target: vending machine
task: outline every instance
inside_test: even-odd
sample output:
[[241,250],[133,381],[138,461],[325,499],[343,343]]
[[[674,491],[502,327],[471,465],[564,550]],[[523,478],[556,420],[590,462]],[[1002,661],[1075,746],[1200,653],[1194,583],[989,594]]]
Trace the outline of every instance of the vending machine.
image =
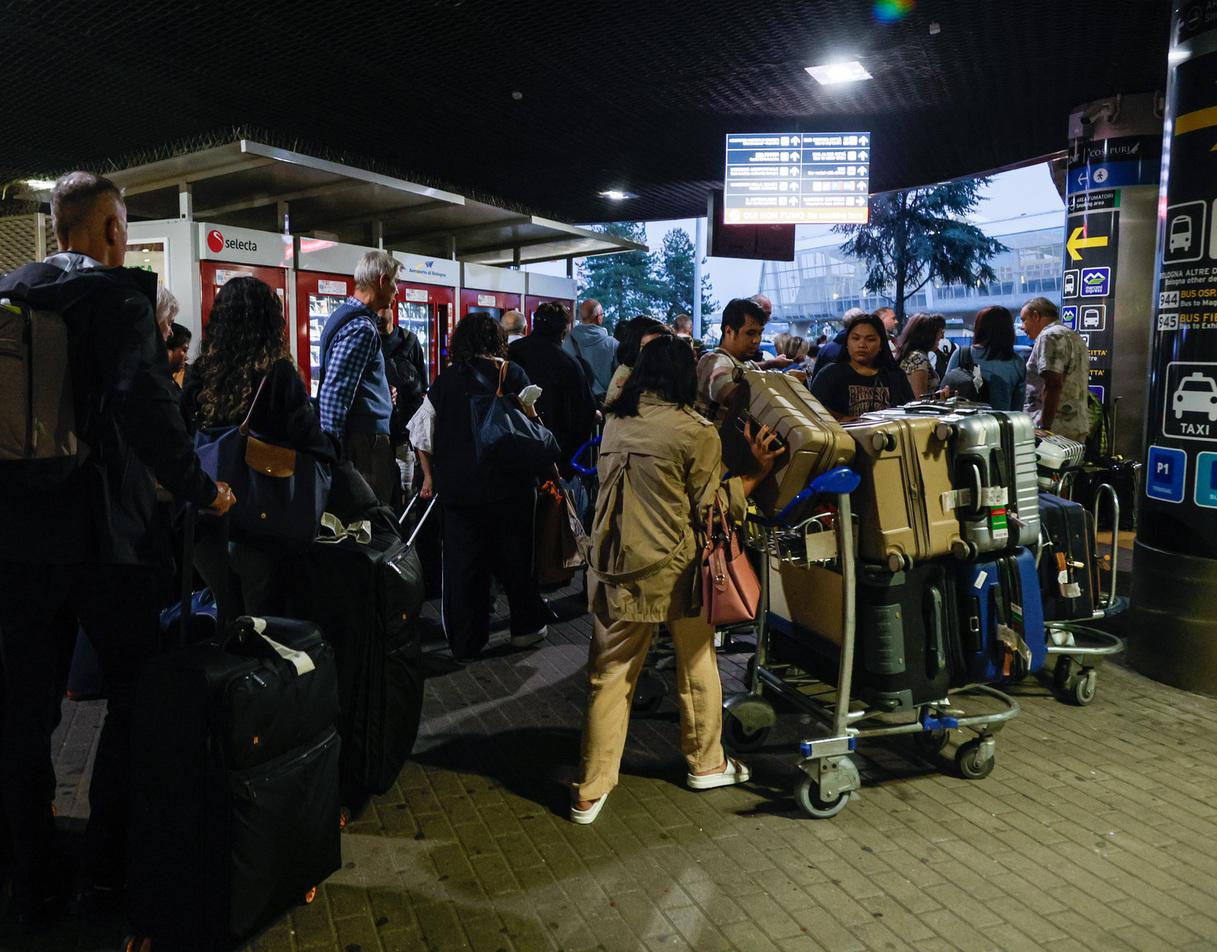
[[413,331],[419,338],[425,358],[428,380],[433,381],[439,372],[447,363],[448,340],[456,322],[455,310],[457,289],[460,281],[460,263],[453,260],[427,257],[404,252],[393,252],[402,265],[399,275],[399,294],[396,302],[397,320],[399,325]]
[[464,262],[462,266],[460,305],[461,317],[471,313],[485,313],[499,320],[508,309],[522,309],[526,281],[524,272]]
[[[291,314],[290,275],[294,261],[294,243],[291,236],[223,225],[195,223],[200,281],[200,329],[205,327],[218,290],[233,277],[249,275],[260,279],[280,296],[285,316]],[[295,348],[289,329],[288,338]]]
[[199,305],[200,285],[199,264],[194,250],[195,234],[194,222],[182,219],[164,219],[129,223],[125,266],[150,271],[157,275],[158,284],[169,289],[179,301],[179,313],[175,320],[190,329],[194,338],[196,353],[202,328]]
[[301,374],[312,395],[316,396],[319,380],[321,335],[328,317],[354,292],[354,273],[359,261],[366,252],[374,249],[316,238],[300,237],[296,239],[296,317],[295,330],[297,359]]
[[558,303],[566,306],[570,314],[574,314],[576,295],[575,279],[539,273],[526,272],[526,292],[524,312],[531,328],[532,319],[536,309],[541,303]]

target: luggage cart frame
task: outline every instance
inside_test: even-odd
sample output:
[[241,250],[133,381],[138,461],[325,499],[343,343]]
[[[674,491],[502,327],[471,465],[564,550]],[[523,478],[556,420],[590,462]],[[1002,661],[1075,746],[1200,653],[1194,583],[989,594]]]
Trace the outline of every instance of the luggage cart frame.
[[[736,752],[760,748],[777,720],[776,709],[763,695],[766,690],[828,727],[828,735],[804,736],[799,745],[801,777],[795,787],[796,802],[811,816],[824,819],[838,814],[862,785],[859,773],[851,758],[858,740],[903,734],[914,735],[923,754],[935,755],[947,745],[952,730],[971,730],[976,736],[958,747],[955,763],[964,778],[980,779],[988,775],[995,765],[996,733],[1020,711],[1017,701],[997,689],[983,685],[966,686],[954,692],[984,695],[1004,708],[994,713],[960,713],[949,698],[916,707],[915,721],[866,723],[890,712],[855,707],[851,693],[856,639],[856,570],[851,493],[860,482],[856,473],[842,466],[818,477],[774,519],[757,521],[762,557],[760,616],[758,620],[756,657],[748,669],[748,692],[731,697],[725,702],[724,741]],[[838,513],[834,532],[815,532],[815,551],[805,551],[801,561],[835,562],[842,576],[842,640],[835,688],[790,665],[771,664],[768,655],[768,619],[770,600],[770,557],[783,558],[779,536],[788,515],[813,496],[835,496]],[[814,519],[806,519],[791,528],[803,531]],[[807,693],[807,688],[821,688],[817,694]]]
[[[1053,684],[1058,691],[1077,706],[1087,706],[1093,701],[1097,691],[1098,668],[1104,658],[1124,651],[1124,640],[1118,636],[1094,627],[1091,623],[1115,617],[1127,610],[1129,600],[1117,594],[1120,508],[1118,494],[1113,486],[1104,482],[1097,489],[1093,509],[1097,537],[1103,501],[1108,499],[1111,509],[1112,540],[1109,575],[1109,588],[1106,594],[1099,592],[1099,600],[1091,617],[1087,619],[1045,621],[1048,655],[1057,657],[1052,672]],[[1068,489],[1068,483],[1063,482],[1062,489]]]

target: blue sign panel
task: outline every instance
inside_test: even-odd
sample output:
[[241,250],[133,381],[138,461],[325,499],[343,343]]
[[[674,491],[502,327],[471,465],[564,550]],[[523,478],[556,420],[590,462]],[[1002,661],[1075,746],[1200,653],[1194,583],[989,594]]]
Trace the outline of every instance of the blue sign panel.
[[1149,446],[1146,491],[1149,497],[1166,502],[1182,503],[1184,496],[1187,460],[1186,453],[1182,450],[1157,446]]
[[1081,268],[1081,280],[1080,295],[1084,297],[1106,297],[1110,292],[1111,267],[1102,267]]
[[1061,320],[1064,325],[1072,329],[1076,328],[1078,309],[1077,305],[1067,305],[1062,307],[1060,312],[1061,316]]
[[1197,506],[1208,508],[1217,508],[1217,453],[1205,451],[1198,454],[1196,469],[1196,478],[1194,490],[1194,501]]

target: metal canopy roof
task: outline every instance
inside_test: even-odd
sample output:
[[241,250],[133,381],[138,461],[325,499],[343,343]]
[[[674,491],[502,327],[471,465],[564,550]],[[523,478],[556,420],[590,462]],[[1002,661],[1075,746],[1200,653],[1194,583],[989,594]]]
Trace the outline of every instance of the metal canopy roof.
[[[178,218],[182,192],[188,188],[192,219],[270,231],[282,231],[285,212],[292,233],[368,246],[381,238],[386,248],[501,266],[646,248],[625,239],[468,199],[459,194],[245,139],[108,173],[126,192],[131,220]],[[45,193],[27,192],[32,197],[45,197]]]
[[[935,0],[882,4],[861,0],[581,0],[412,0],[407,4],[320,0],[213,0],[207,3],[166,3],[162,0],[46,0],[4,4],[4,26],[19,42],[6,49],[0,183],[84,166],[102,171],[131,164],[130,155],[164,158],[183,141],[218,145],[244,137],[441,187],[494,204],[574,222],[670,218],[704,214],[707,189],[722,183],[725,132],[868,130],[873,134],[871,191],[919,185],[1019,164],[1064,149],[1071,108],[1116,93],[1154,92],[1165,85],[1171,0]],[[803,67],[856,56],[874,79],[840,86],[819,86]],[[600,195],[615,188],[638,196],[618,203]]]

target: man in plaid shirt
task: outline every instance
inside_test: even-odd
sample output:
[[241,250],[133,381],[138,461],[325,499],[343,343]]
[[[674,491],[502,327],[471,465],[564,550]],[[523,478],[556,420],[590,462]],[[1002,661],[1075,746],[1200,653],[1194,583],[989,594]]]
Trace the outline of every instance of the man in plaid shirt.
[[329,316],[321,337],[321,364],[318,394],[321,428],[339,438],[345,453],[385,505],[392,503],[397,470],[390,430],[393,402],[382,351],[377,312],[391,306],[397,291],[397,275],[401,265],[387,252],[379,250],[366,253],[355,270],[355,293]]

